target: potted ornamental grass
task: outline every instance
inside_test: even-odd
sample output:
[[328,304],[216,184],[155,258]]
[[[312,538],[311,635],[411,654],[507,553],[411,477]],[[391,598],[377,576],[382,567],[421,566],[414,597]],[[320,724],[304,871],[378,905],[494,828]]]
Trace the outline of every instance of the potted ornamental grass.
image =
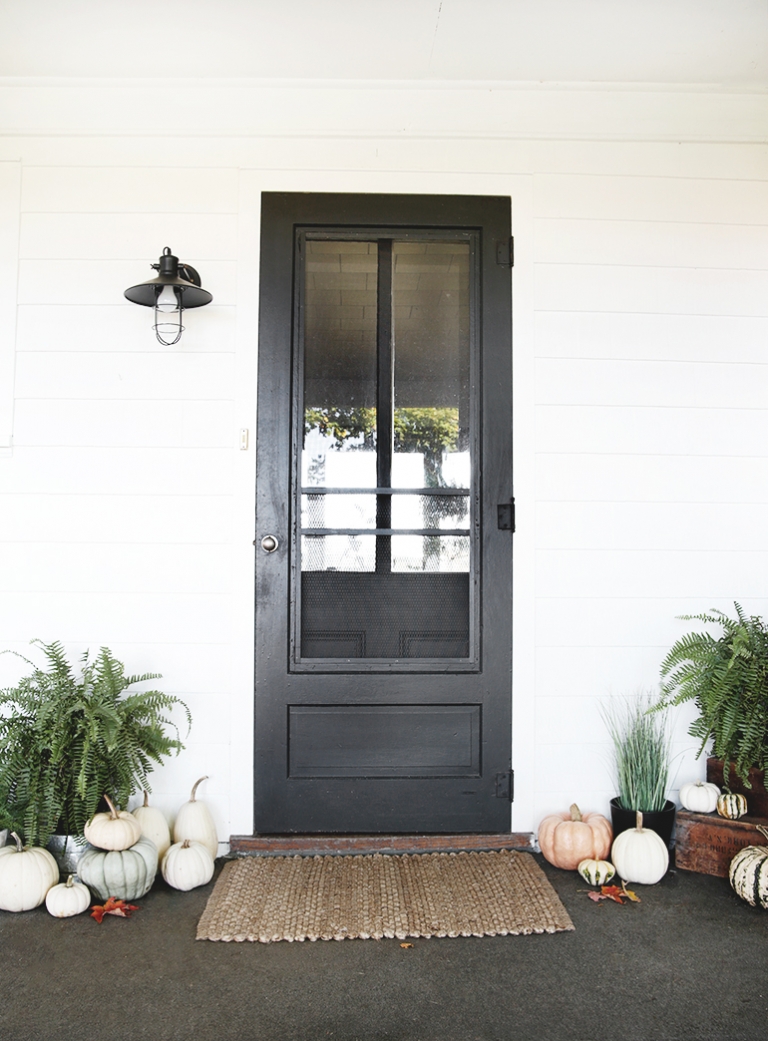
[[81,851],[74,844],[81,841],[85,826],[98,810],[104,794],[124,808],[133,792],[149,789],[148,775],[156,763],[184,748],[177,727],[168,714],[177,707],[184,712],[188,729],[192,720],[187,706],[179,699],[156,690],[129,691],[130,687],[160,678],[158,674],[126,675],[124,666],[103,646],[92,661],[88,652],[82,655],[78,669],[69,664],[62,643],[35,640],[45,659],[42,667],[24,658],[33,671],[14,686],[0,691],[0,827],[19,833],[29,846],[49,846],[64,867]]
[[695,620],[720,629],[719,636],[706,631],[687,633],[675,643],[662,663],[662,706],[669,706],[693,700],[699,713],[688,732],[700,742],[698,757],[709,747],[714,758],[708,761],[708,775],[727,790],[746,791],[748,801],[760,815],[768,815],[768,797],[765,790],[765,777],[768,770],[768,625],[758,616],[748,616],[739,604],[735,603],[735,619],[716,609],[706,613],[680,616],[683,621]]
[[656,832],[669,845],[674,827],[675,805],[667,796],[670,767],[671,742],[666,711],[659,713],[651,694],[637,694],[630,697],[612,699],[601,711],[612,741],[618,793],[610,802],[614,836],[635,827],[638,810],[642,813],[644,826]]

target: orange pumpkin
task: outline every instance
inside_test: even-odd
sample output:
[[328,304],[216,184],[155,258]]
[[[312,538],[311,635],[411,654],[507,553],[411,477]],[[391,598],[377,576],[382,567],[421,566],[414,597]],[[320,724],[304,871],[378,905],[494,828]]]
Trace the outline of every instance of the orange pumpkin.
[[582,814],[575,802],[567,812],[555,813],[544,818],[539,826],[538,839],[542,854],[553,865],[566,870],[576,870],[580,861],[587,858],[600,860],[605,859],[610,851],[613,835],[611,824],[605,817],[597,813]]

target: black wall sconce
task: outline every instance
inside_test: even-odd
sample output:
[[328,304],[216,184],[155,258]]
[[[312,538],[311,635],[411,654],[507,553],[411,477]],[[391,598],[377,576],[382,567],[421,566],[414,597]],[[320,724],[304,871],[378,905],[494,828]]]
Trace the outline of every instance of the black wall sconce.
[[187,309],[203,306],[213,301],[212,294],[202,288],[199,273],[188,264],[180,263],[177,257],[172,254],[170,247],[165,247],[158,263],[150,266],[159,273],[157,277],[129,288],[123,293],[130,302],[155,308],[155,322],[153,327],[159,342],[167,347],[179,343],[184,327],[182,323],[182,312]]

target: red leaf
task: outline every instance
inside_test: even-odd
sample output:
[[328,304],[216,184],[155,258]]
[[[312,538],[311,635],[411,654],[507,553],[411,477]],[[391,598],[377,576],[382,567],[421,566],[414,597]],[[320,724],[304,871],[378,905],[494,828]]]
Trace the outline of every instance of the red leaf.
[[101,923],[105,914],[128,918],[131,916],[132,912],[139,909],[137,905],[132,905],[121,899],[113,897],[109,897],[104,905],[93,905],[91,915],[98,923]]
[[625,895],[621,887],[615,885],[611,886],[601,886],[601,893],[605,898],[613,900],[619,904],[623,904],[623,896]]

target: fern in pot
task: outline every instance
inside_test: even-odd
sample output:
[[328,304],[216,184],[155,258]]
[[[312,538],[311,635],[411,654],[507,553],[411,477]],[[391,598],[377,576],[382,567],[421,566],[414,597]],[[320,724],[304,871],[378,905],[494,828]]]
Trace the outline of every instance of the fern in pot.
[[762,771],[768,777],[768,626],[759,616],[748,616],[739,604],[735,603],[736,618],[732,618],[720,611],[680,616],[684,620],[694,620],[719,626],[723,632],[717,637],[706,631],[688,633],[675,643],[662,663],[662,705],[677,705],[690,700],[695,702],[699,715],[688,732],[700,741],[698,756],[711,744],[713,756],[723,761],[723,784],[728,790],[732,771],[748,790],[754,786],[749,770]]
[[46,660],[43,669],[24,658],[33,670],[13,687],[0,691],[0,826],[19,832],[29,845],[45,845],[52,840],[54,855],[62,856],[62,836],[81,838],[86,823],[96,812],[105,793],[123,807],[134,792],[149,788],[148,776],[156,762],[184,748],[176,725],[167,715],[178,705],[191,726],[189,708],[179,699],[156,690],[128,691],[131,686],[159,678],[158,674],[126,675],[123,665],[103,646],[92,661],[88,652],[82,655],[79,671],[71,667],[60,642],[45,643],[35,639]]
[[651,695],[639,694],[628,698],[614,699],[601,711],[612,741],[618,793],[610,802],[614,836],[635,826],[637,810],[643,812],[643,825],[659,834],[668,847],[671,841],[675,817],[675,804],[666,796],[669,780],[671,743],[666,712],[660,712]]

